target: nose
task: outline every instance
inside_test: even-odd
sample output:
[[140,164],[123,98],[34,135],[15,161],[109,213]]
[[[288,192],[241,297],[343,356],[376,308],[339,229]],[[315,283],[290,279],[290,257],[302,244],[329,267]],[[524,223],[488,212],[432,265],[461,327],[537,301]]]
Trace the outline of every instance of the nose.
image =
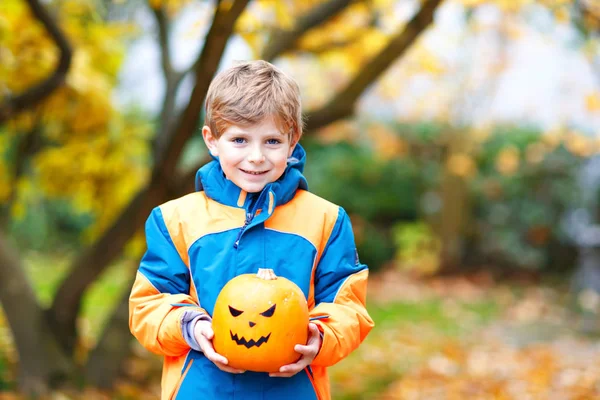
[[262,163],[265,159],[265,157],[260,147],[257,146],[253,148],[248,156],[248,161],[254,163]]
[[254,322],[250,321],[249,322],[249,326],[252,327],[256,325]]

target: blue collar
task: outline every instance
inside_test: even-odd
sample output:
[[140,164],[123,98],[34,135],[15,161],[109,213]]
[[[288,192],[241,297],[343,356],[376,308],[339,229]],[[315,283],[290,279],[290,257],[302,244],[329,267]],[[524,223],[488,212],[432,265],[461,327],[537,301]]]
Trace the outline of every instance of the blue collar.
[[208,197],[222,204],[234,207],[244,208],[249,213],[254,214],[257,209],[262,209],[261,215],[266,219],[271,215],[276,206],[289,202],[294,196],[298,189],[308,190],[308,184],[302,173],[307,155],[301,145],[297,144],[282,176],[276,181],[268,184],[260,193],[248,193],[242,190],[225,176],[217,158],[207,164],[198,170],[195,181],[197,191],[204,191]]

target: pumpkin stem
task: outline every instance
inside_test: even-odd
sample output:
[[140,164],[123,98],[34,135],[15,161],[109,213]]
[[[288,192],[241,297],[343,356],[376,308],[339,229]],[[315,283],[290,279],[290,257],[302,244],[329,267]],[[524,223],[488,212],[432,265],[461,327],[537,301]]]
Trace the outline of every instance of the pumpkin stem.
[[261,279],[268,280],[275,280],[278,278],[277,277],[272,269],[260,268],[258,270],[257,277]]

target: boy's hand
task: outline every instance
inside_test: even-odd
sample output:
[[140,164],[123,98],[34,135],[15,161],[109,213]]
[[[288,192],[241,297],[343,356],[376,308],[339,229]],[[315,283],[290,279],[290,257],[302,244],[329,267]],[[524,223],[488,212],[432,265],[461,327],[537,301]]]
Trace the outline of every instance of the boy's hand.
[[309,333],[308,341],[307,345],[296,345],[294,349],[303,356],[295,363],[286,365],[281,367],[278,373],[270,373],[269,377],[290,377],[301,371],[311,364],[321,348],[322,342],[321,335],[317,325],[311,322],[308,327]]
[[233,368],[228,366],[228,360],[223,356],[215,352],[212,342],[214,335],[211,322],[200,320],[194,325],[194,336],[205,356],[217,366],[220,370],[231,373],[242,373],[246,371]]

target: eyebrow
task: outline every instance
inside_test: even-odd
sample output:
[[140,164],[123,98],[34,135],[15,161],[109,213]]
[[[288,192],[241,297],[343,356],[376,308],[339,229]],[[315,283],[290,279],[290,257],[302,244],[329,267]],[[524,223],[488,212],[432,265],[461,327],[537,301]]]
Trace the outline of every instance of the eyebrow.
[[[242,130],[236,130],[232,131],[227,132],[231,135],[249,135],[250,133],[246,131]],[[277,131],[275,132],[269,132],[264,135],[266,136],[285,136],[285,134],[281,132]]]

